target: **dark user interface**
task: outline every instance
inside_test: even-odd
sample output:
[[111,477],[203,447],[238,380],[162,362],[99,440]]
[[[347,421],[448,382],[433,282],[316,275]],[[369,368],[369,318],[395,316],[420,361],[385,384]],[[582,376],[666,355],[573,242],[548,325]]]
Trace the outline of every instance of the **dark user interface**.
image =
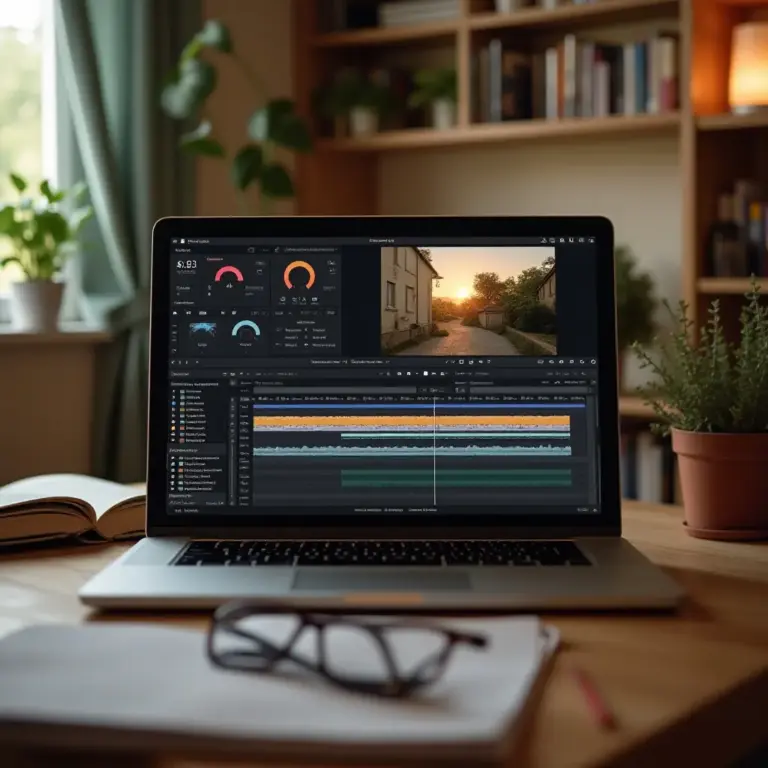
[[167,499],[171,514],[283,515],[340,514],[360,515],[551,514],[598,512],[597,326],[595,244],[592,238],[552,238],[542,237],[441,242],[358,237],[330,242],[217,238],[173,239],[170,307]]

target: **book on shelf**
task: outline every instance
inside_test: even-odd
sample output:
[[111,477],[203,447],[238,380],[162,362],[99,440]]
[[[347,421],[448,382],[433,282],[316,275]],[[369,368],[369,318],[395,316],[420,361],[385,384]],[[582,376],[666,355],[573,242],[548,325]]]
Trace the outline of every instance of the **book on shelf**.
[[417,24],[444,21],[457,18],[461,12],[461,0],[404,0],[400,2],[383,2],[378,7],[378,22],[381,27],[391,27],[413,25]]
[[706,246],[706,262],[709,273],[715,277],[768,277],[768,201],[759,184],[753,180],[741,179],[734,184],[733,191],[721,194],[718,199],[717,217],[709,228]]
[[317,11],[319,31],[327,33],[341,31],[376,27],[378,22],[376,5],[366,0],[320,0]]
[[70,539],[84,543],[139,538],[145,534],[145,496],[131,487],[93,477],[71,474],[54,474],[21,479],[0,488],[0,546],[14,546],[61,539]]
[[488,122],[533,118],[551,119],[621,115],[655,114],[674,111],[678,106],[678,80],[679,74],[677,38],[670,34],[659,34],[651,39],[623,44],[614,44],[584,39],[569,33],[557,44],[531,55],[521,53],[508,43],[498,38],[492,40],[477,52],[473,66],[475,121]]

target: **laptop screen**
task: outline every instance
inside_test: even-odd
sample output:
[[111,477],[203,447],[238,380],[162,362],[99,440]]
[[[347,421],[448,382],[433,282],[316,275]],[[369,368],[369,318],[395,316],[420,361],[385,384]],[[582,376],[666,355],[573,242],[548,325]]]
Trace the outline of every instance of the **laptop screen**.
[[167,414],[167,511],[177,519],[224,514],[248,520],[266,514],[287,520],[316,515],[406,518],[417,515],[598,515],[600,511],[597,346],[596,245],[592,237],[566,237],[473,238],[471,233],[453,239],[341,237],[335,239],[171,238],[169,373]]

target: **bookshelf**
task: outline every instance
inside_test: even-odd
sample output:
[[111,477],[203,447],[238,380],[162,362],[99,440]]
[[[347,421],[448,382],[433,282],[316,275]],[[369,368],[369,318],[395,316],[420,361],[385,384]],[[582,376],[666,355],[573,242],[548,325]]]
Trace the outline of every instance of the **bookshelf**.
[[[494,0],[461,0],[459,16],[447,20],[401,27],[361,29],[322,33],[318,0],[305,0],[296,4],[294,51],[297,101],[304,114],[310,116],[314,89],[340,67],[350,65],[367,66],[378,61],[401,60],[409,52],[448,51],[458,73],[457,124],[451,129],[410,128],[381,132],[361,138],[318,138],[315,153],[297,159],[297,211],[303,214],[377,214],[380,155],[438,148],[458,153],[471,146],[508,142],[534,142],[566,139],[574,144],[594,137],[617,141],[634,136],[672,134],[679,138],[683,216],[682,297],[689,305],[695,324],[702,323],[710,302],[717,297],[734,325],[749,277],[713,277],[705,256],[710,226],[717,214],[718,197],[737,180],[748,176],[768,191],[768,114],[734,115],[728,109],[728,82],[732,30],[739,22],[768,17],[768,0],[599,0],[583,3],[562,3],[551,9],[530,7],[504,14],[495,12]],[[645,33],[654,27],[678,34],[679,107],[676,111],[648,114],[476,123],[473,111],[473,63],[476,50],[496,36],[519,42],[524,51],[545,47],[567,34],[588,35],[607,30],[619,36]],[[760,285],[768,291],[768,264]]]

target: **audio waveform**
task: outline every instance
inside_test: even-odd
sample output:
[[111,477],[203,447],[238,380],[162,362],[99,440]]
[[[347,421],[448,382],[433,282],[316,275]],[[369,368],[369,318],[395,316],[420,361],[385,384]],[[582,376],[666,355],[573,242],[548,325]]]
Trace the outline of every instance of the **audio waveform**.
[[456,446],[393,446],[347,447],[325,446],[277,447],[253,448],[253,455],[277,458],[294,457],[347,457],[434,456],[491,456],[495,457],[506,456],[531,456],[546,457],[571,455],[571,446],[482,446],[478,445]]
[[342,488],[411,488],[532,487],[565,488],[572,486],[572,474],[570,469],[564,468],[538,469],[466,469],[452,468],[448,470],[403,469],[345,469],[341,471],[341,480]]
[[566,415],[517,416],[497,415],[455,415],[421,416],[417,415],[397,416],[368,416],[360,415],[338,416],[255,416],[253,422],[255,429],[285,429],[294,428],[302,430],[321,429],[348,431],[356,429],[384,429],[388,431],[418,427],[426,429],[461,427],[467,429],[485,431],[495,428],[565,430],[570,429],[570,417]]
[[473,439],[510,440],[539,439],[543,438],[552,439],[570,439],[570,431],[553,432],[512,430],[484,432],[471,431],[461,432],[425,431],[406,432],[402,431],[390,433],[382,432],[362,432],[340,433],[341,440],[385,440],[389,439],[404,440],[432,440],[461,439],[468,440]]

